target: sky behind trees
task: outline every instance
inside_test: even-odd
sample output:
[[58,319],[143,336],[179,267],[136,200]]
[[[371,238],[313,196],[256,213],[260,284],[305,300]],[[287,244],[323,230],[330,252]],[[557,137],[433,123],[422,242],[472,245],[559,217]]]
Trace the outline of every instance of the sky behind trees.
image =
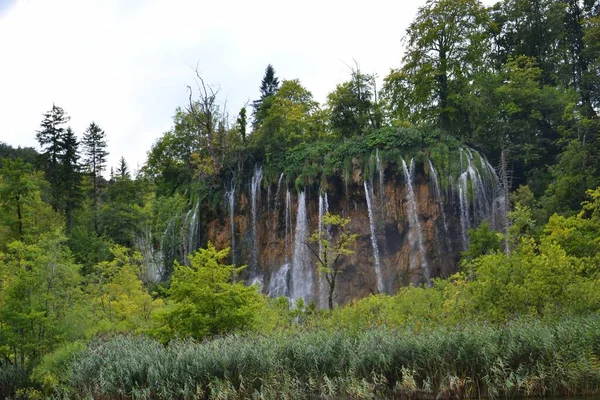
[[28,0],[14,1],[0,0],[0,53],[4,57],[0,69],[0,106],[3,116],[0,120],[0,140],[14,145],[36,146],[35,134],[44,113],[55,103],[71,116],[71,125],[80,139],[89,122],[94,121],[106,131],[109,144],[109,166],[116,166],[119,158],[123,155],[134,169],[142,165],[151,144],[171,126],[175,108],[187,104],[186,84],[193,84],[196,63],[206,81],[221,87],[220,101],[226,101],[232,121],[244,104],[258,98],[260,81],[267,63],[273,64],[280,79],[299,79],[321,103],[337,83],[347,80],[354,59],[364,72],[378,74],[380,82],[392,67],[400,66],[405,30],[424,1],[411,2],[369,1],[299,1],[286,3],[268,0],[250,2],[232,1],[205,2],[181,0],[132,0],[125,2],[117,0]]

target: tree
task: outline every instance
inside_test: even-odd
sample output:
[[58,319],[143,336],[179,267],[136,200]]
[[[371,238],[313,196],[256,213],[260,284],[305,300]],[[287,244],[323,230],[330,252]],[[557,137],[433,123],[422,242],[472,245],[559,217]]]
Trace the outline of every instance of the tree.
[[270,107],[260,126],[253,136],[253,142],[257,148],[264,152],[268,160],[281,154],[283,149],[316,139],[324,129],[318,103],[313,100],[312,93],[302,86],[298,80],[285,80],[276,94],[269,97]]
[[128,165],[126,161],[123,156],[119,159],[119,165],[118,165],[116,170],[117,178],[123,180],[127,180],[131,178]]
[[62,151],[59,157],[61,170],[60,177],[60,193],[64,203],[67,225],[67,233],[70,233],[73,226],[73,212],[82,198],[81,187],[81,176],[79,162],[78,142],[72,129],[69,126],[61,137],[61,143]]
[[256,129],[265,117],[270,107],[270,102],[265,101],[276,93],[279,87],[279,80],[275,75],[275,71],[272,65],[269,63],[265,70],[265,74],[261,82],[260,91],[261,95],[260,99],[253,101],[254,115],[254,120],[253,124]]
[[317,229],[310,238],[310,242],[318,245],[320,249],[316,250],[308,244],[307,245],[317,258],[318,264],[318,270],[325,278],[329,286],[328,299],[329,310],[333,310],[333,301],[337,278],[339,274],[343,272],[344,266],[341,262],[341,258],[354,253],[350,248],[355,242],[358,235],[350,233],[349,225],[351,220],[334,214],[326,213],[322,218],[323,225],[321,229]]
[[242,138],[242,141],[245,142],[246,140],[247,118],[246,111],[246,107],[242,107],[239,113],[239,115],[237,119],[237,123],[240,134]]
[[55,231],[42,235],[37,243],[27,244],[19,241],[9,244],[5,253],[0,253],[0,282],[0,338],[0,357],[9,362],[13,369],[28,373],[43,354],[53,349],[67,338],[79,336],[80,332],[74,332],[72,313],[77,297],[79,279],[78,266],[74,263],[70,254],[65,248],[66,238]]
[[102,175],[102,173],[106,168],[106,159],[109,154],[106,150],[107,146],[105,132],[94,122],[92,122],[85,132],[82,140],[83,152],[85,155],[84,164],[87,166],[92,178],[93,184],[93,205],[96,212],[97,210],[99,194],[99,181]]
[[141,278],[146,273],[142,256],[137,252],[133,252],[126,248],[116,245],[110,249],[113,256],[112,260],[99,263],[94,268],[94,272],[89,278],[87,289],[89,300],[88,304],[92,309],[92,316],[95,320],[90,327],[94,332],[116,332],[139,331],[150,326],[150,317],[152,312],[161,307],[163,303],[161,299],[153,299],[145,287]]
[[236,282],[236,277],[244,267],[237,268],[233,265],[225,265],[221,263],[229,256],[229,248],[218,251],[209,241],[206,249],[200,249],[190,256],[191,267],[176,264],[171,280],[170,294],[171,308],[162,317],[165,323],[164,330],[170,338],[174,335],[202,339],[207,336],[226,333],[234,331],[251,329],[254,325],[260,309],[264,304],[256,286],[247,286],[242,282]]
[[[192,100],[193,94],[192,88],[188,85],[189,97],[189,101],[187,112],[194,120],[196,134],[200,149],[206,149],[208,153],[206,156],[203,151],[196,153],[197,157],[202,158],[195,164],[203,166],[199,171],[201,176],[218,174],[221,169],[221,162],[220,157],[215,146],[222,141],[219,135],[221,132],[218,128],[220,123],[225,119],[224,113],[217,103],[217,97],[219,90],[206,83],[197,69],[196,72],[196,85],[199,98],[196,100]],[[208,158],[207,163],[202,159]]]
[[5,160],[0,171],[0,210],[0,245],[4,245],[15,240],[25,241],[29,243],[35,242],[39,235],[55,229],[63,225],[60,217],[51,207],[42,201],[41,190],[49,184],[44,180],[42,171],[34,172],[31,166],[19,159],[15,160]]
[[485,53],[484,38],[484,22],[487,15],[479,0],[428,0],[425,6],[420,8],[416,17],[407,30],[406,42],[407,46],[403,60],[403,66],[398,70],[394,70],[385,78],[384,95],[395,119],[400,119],[434,123],[456,135],[465,128],[467,110],[461,104],[461,95],[467,93],[470,80],[474,73],[485,65],[482,59]]
[[0,173],[0,202],[5,210],[8,211],[14,207],[13,215],[16,217],[17,233],[17,238],[22,241],[24,238],[24,205],[39,187],[36,181],[32,176],[31,166],[24,163],[20,158],[14,161],[9,159],[4,160]]
[[331,124],[333,130],[337,132],[340,136],[345,138],[354,135],[364,135],[371,129],[379,128],[381,124],[381,117],[378,105],[376,100],[375,83],[375,78],[373,75],[363,74],[357,64],[351,71],[351,80],[338,85],[334,91],[328,94],[328,105]]
[[130,179],[125,175],[124,179],[119,171],[115,178],[106,189],[103,196],[103,203],[100,209],[98,217],[98,224],[100,233],[112,239],[117,244],[130,248],[134,246],[136,239],[140,234],[141,228],[149,217],[149,213],[144,208],[146,202],[149,189],[145,182]]
[[42,149],[43,164],[47,179],[51,186],[52,192],[52,198],[51,203],[55,210],[59,210],[60,200],[60,177],[61,173],[59,165],[60,161],[60,156],[63,151],[63,140],[65,132],[64,126],[70,119],[63,109],[53,104],[52,110],[44,114],[44,118],[41,123],[40,130],[36,132],[36,137]]

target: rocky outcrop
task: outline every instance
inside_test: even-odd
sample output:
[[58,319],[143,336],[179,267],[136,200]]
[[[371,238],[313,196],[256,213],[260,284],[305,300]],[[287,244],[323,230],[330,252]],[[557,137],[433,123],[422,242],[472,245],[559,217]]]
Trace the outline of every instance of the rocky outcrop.
[[[230,211],[204,225],[203,239],[212,241],[218,248],[232,246],[232,259],[237,265],[247,264],[246,277],[248,282],[259,281],[266,293],[316,301],[323,307],[326,303],[326,294],[316,269],[316,259],[307,251],[299,256],[307,237],[319,228],[319,220],[326,207],[331,212],[351,219],[351,230],[359,235],[353,249],[354,253],[343,260],[344,269],[338,280],[335,301],[339,305],[377,292],[395,293],[400,286],[428,284],[431,278],[448,276],[456,271],[456,265],[465,244],[465,230],[487,218],[494,224],[501,210],[497,179],[488,163],[482,158],[478,167],[465,162],[460,176],[445,190],[441,189],[437,172],[431,162],[416,166],[409,163],[404,174],[397,173],[401,168],[382,169],[372,177],[365,177],[359,168],[355,168],[348,183],[336,176],[326,179],[321,187],[309,186],[299,191],[287,187],[281,178],[277,184],[256,186],[251,182],[235,191],[233,209],[228,205],[231,198],[224,199],[224,208]],[[371,197],[371,220],[369,215],[366,195]],[[373,230],[379,258],[374,250]],[[305,200],[305,211],[299,203],[299,199]],[[375,267],[378,263],[380,267],[379,277]]]

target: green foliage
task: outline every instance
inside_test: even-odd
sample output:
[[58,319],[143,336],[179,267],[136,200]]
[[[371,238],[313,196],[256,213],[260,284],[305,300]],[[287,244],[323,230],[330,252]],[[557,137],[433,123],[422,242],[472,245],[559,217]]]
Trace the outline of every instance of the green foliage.
[[210,242],[206,249],[200,249],[190,256],[190,267],[176,263],[169,292],[171,305],[159,317],[164,324],[158,332],[165,341],[176,336],[200,339],[209,336],[253,328],[263,303],[263,299],[255,286],[245,286],[243,282],[235,282],[236,276],[244,267],[237,268],[233,265],[223,265],[222,261],[228,257],[229,248],[218,251]]
[[73,335],[70,327],[73,307],[77,298],[78,286],[80,281],[79,270],[65,246],[66,238],[55,231],[41,236],[38,242],[31,244],[16,242],[8,244],[6,252],[0,254],[0,334],[0,356],[11,363],[16,370],[30,371],[37,360],[45,353]]
[[148,292],[143,282],[146,277],[145,265],[140,254],[119,246],[115,246],[111,250],[113,260],[101,262],[95,266],[93,273],[87,277],[86,295],[87,301],[82,305],[89,321],[88,326],[88,334],[120,332],[140,332],[151,327],[151,314],[164,305],[162,299],[153,299]]
[[463,97],[468,91],[468,84],[474,73],[481,68],[481,59],[485,50],[483,36],[486,14],[480,2],[475,0],[430,0],[419,11],[415,19],[408,28],[406,37],[407,47],[403,60],[404,65],[399,70],[394,70],[385,78],[383,97],[391,118],[398,121],[408,120],[436,124],[443,129],[459,137],[465,128],[467,110],[462,101]]
[[[101,398],[119,397],[122,393],[131,393],[142,398],[195,398],[207,396],[211,398],[303,398],[326,397],[361,398],[428,395],[434,397],[494,397],[549,396],[595,393],[600,383],[600,375],[597,364],[600,323],[596,317],[584,319],[571,319],[548,325],[532,321],[522,321],[501,327],[473,324],[424,332],[407,329],[389,329],[381,328],[352,332],[342,329],[253,337],[234,335],[208,342],[174,341],[166,348],[144,337],[118,337],[109,341],[96,343],[73,362],[71,380],[75,396]],[[104,379],[95,379],[100,374]]]
[[361,73],[358,65],[352,69],[351,78],[349,81],[337,85],[336,89],[328,94],[328,108],[331,125],[332,130],[338,135],[343,138],[348,138],[355,135],[361,136],[372,130],[380,127],[382,117],[378,104],[373,99],[375,92],[375,76]]
[[468,249],[462,253],[463,261],[467,262],[481,256],[499,251],[502,239],[502,234],[491,229],[487,221],[484,221],[480,226],[469,230],[469,238],[470,240]]
[[50,395],[58,393],[66,389],[69,383],[71,364],[80,356],[82,356],[86,349],[86,345],[78,341],[73,342],[68,342],[62,345],[52,352],[45,355],[34,369],[31,376],[32,381],[41,387],[43,391],[46,395]]
[[114,179],[106,189],[103,198],[103,202],[100,209],[98,219],[98,226],[101,233],[112,239],[116,243],[128,247],[133,247],[137,236],[145,225],[149,217],[148,212],[144,207],[147,200],[147,195],[149,188],[145,182],[140,180],[132,180],[125,176]]
[[309,246],[313,252],[318,257],[317,269],[318,273],[324,276],[329,286],[328,297],[328,306],[331,311],[333,308],[333,301],[338,274],[342,273],[345,266],[343,263],[343,258],[355,252],[351,249],[359,234],[350,233],[349,225],[351,220],[328,212],[322,216],[322,225],[311,236],[309,240],[318,246],[318,251]]
[[262,117],[260,126],[252,136],[252,146],[264,152],[264,157],[268,161],[277,156],[283,149],[293,147],[299,144],[313,141],[320,136],[324,128],[321,112],[316,101],[314,101],[310,92],[302,86],[298,80],[285,80],[275,94],[270,95],[262,107],[268,102],[269,107]]

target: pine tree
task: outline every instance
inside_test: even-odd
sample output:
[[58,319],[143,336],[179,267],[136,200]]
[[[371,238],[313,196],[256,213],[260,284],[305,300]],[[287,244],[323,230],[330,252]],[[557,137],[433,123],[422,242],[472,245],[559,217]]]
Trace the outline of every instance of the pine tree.
[[131,176],[130,177],[130,173],[128,165],[126,161],[123,156],[119,159],[119,164],[116,171],[117,178],[123,180],[129,180]]
[[279,81],[275,74],[274,67],[269,63],[265,70],[265,74],[262,80],[260,88],[261,97],[253,102],[254,112],[254,127],[257,127],[265,117],[270,106],[270,102],[266,100],[275,94],[279,88]]
[[63,109],[53,104],[52,109],[44,114],[44,118],[41,123],[41,129],[36,132],[36,138],[42,149],[41,155],[42,155],[44,170],[46,174],[46,178],[51,186],[51,204],[55,210],[59,210],[60,196],[60,178],[61,173],[59,164],[62,147],[61,139],[65,132],[64,126],[70,119]]
[[242,108],[237,119],[237,122],[242,139],[245,143],[246,138],[247,118],[246,111],[246,107],[242,107]]
[[94,208],[97,209],[99,196],[99,182],[102,173],[106,168],[106,159],[109,153],[106,150],[107,145],[106,141],[105,132],[93,121],[86,130],[84,134],[82,142],[83,148],[83,152],[85,156],[84,163],[88,168],[93,181],[93,200]]
[[81,178],[79,160],[80,157],[78,149],[79,144],[73,131],[69,126],[60,137],[61,151],[59,158],[61,170],[60,179],[60,196],[64,203],[64,208],[66,216],[67,226],[67,232],[69,233],[73,225],[73,212],[77,206],[81,198]]

